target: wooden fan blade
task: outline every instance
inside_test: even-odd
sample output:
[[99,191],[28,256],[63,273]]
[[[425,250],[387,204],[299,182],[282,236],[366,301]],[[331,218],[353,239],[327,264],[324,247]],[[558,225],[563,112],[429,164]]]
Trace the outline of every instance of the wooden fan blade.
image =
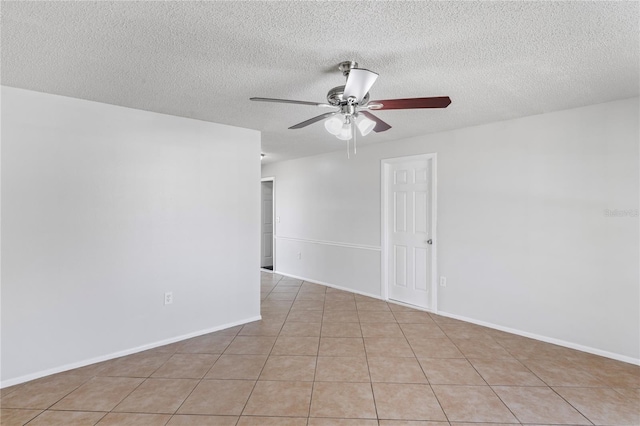
[[377,117],[371,113],[367,111],[360,111],[359,113],[376,122],[376,124],[374,128],[373,129],[374,132],[382,132],[390,129],[392,127],[391,126]]
[[283,99],[267,98],[257,97],[253,97],[249,99],[252,101],[268,102],[281,103],[288,103],[293,104],[306,105],[322,107],[328,107],[333,108],[333,106],[329,104],[305,101],[291,100]]
[[[416,98],[398,99],[380,100],[370,101],[368,105],[371,110],[407,109],[432,108],[445,108],[452,103],[448,96],[442,97],[434,97]],[[381,105],[379,108],[378,104]]]
[[293,126],[289,127],[289,129],[299,129],[307,126],[314,123],[330,117],[338,113],[337,111],[335,112],[328,112],[297,124]]

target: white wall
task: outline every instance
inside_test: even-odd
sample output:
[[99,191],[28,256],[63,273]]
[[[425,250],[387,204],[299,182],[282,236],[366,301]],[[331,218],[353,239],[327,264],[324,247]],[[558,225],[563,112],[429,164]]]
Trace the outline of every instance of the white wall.
[[[276,215],[282,219],[277,226],[277,271],[381,297],[380,258],[380,159],[424,153],[438,153],[438,242],[438,274],[447,277],[447,288],[439,288],[438,309],[443,313],[514,330],[632,362],[640,359],[639,217],[606,217],[604,209],[639,209],[639,100],[635,98],[386,143],[358,147],[358,154],[349,161],[343,151],[263,166],[263,176],[276,176]],[[380,117],[393,124],[393,111]]]
[[[100,359],[238,323],[259,317],[259,288],[260,134],[256,131],[18,89],[2,87],[2,386]],[[174,304],[163,306],[164,292],[173,291]]]

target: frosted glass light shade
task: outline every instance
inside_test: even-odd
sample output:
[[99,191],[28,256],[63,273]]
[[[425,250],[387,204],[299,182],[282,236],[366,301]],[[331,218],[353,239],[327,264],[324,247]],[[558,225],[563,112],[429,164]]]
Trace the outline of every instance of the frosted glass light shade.
[[342,130],[343,124],[344,124],[344,120],[343,120],[337,116],[333,116],[325,121],[324,124],[327,131],[332,134],[336,136],[339,135]]
[[362,136],[366,136],[372,131],[376,124],[373,120],[370,119],[363,115],[361,115],[358,119],[357,126]]
[[346,123],[344,123],[340,132],[336,136],[338,139],[343,140],[350,140],[352,136],[351,125]]

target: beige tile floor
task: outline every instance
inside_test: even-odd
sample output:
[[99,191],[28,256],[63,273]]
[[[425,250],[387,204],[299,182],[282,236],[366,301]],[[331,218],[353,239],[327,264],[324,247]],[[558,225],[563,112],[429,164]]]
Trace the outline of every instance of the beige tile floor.
[[512,424],[545,425],[640,425],[640,367],[536,341],[354,294],[262,272],[262,321],[218,332],[133,355],[55,375],[2,390],[0,422],[3,426],[16,425],[252,425],[380,425],[475,425]]

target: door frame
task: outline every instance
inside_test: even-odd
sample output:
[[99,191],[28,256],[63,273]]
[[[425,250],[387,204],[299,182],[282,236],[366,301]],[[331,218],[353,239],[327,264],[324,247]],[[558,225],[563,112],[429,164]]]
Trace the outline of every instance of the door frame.
[[430,213],[431,211],[431,238],[433,241],[431,248],[431,288],[432,294],[430,306],[427,310],[437,314],[438,293],[437,270],[437,219],[436,215],[437,211],[437,153],[427,153],[408,156],[388,158],[381,160],[381,279],[381,293],[383,298],[389,302],[389,296],[388,263],[390,252],[388,233],[388,224],[389,192],[386,184],[390,174],[390,166],[401,162],[417,160],[431,160],[431,193],[432,195]]
[[[261,271],[275,273],[276,269],[276,246],[275,242],[276,236],[276,225],[277,223],[275,214],[276,210],[276,180],[274,176],[261,178],[261,182],[272,182],[272,214],[273,228],[272,243],[273,265],[273,269],[271,270],[260,268]],[[263,219],[262,212],[262,203],[261,201],[260,212],[261,212],[260,217],[261,223]],[[262,247],[260,255],[262,259]]]

